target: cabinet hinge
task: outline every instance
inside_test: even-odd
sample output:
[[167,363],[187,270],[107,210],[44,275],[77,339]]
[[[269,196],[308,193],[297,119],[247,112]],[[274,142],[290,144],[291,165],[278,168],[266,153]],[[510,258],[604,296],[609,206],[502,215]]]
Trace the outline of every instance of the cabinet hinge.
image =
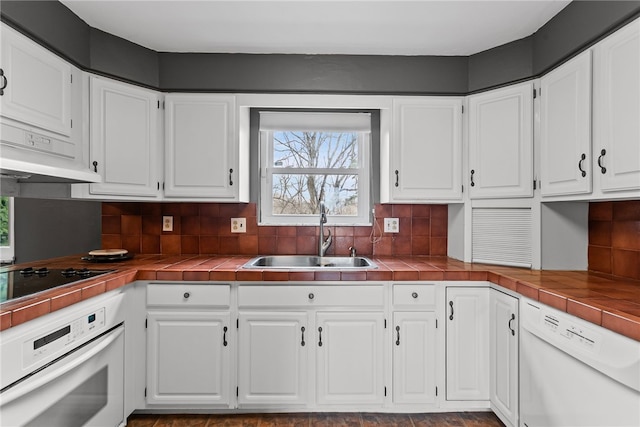
[[464,193],[464,185],[461,185],[461,192]]
[[387,394],[387,388],[385,385],[384,390],[384,395],[386,398]]
[[536,99],[537,97],[537,92],[535,88],[533,90],[533,98]]
[[145,386],[144,393],[145,398],[147,395],[147,389]]
[[535,179],[534,178],[533,185],[533,190],[535,191],[537,188],[537,183]]
[[436,385],[435,390],[435,395],[437,398],[438,394],[438,388]]
[[462,114],[464,114],[464,104],[463,106],[462,104],[461,109]]
[[163,192],[165,189],[165,181],[164,183],[163,181],[162,186]]
[[70,82],[72,85],[73,81],[73,74],[71,74],[70,77]]
[[239,395],[239,387],[236,387],[236,397],[240,396]]
[[387,327],[387,319],[384,319],[384,329],[388,328]]
[[145,328],[148,328],[148,319],[145,319]]
[[73,121],[71,118],[70,123],[71,126],[69,127],[73,128]]
[[438,326],[438,320],[436,317],[435,322],[435,327],[437,330]]
[[158,99],[157,104],[157,108],[160,109],[160,102]]
[[236,328],[239,329],[239,319],[240,318],[236,319]]

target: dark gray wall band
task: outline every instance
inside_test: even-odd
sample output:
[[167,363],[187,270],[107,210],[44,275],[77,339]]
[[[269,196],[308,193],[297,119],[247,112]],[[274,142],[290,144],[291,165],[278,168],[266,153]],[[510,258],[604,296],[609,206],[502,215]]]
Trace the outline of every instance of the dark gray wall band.
[[15,247],[16,262],[21,263],[75,254],[83,254],[93,249],[101,248],[101,215],[102,203],[97,201],[61,200],[51,200],[24,198],[14,198],[14,214],[15,218],[14,229],[16,238]]
[[465,94],[467,90],[467,57],[405,56],[343,55],[292,55],[166,53],[160,53],[160,87],[166,91],[201,91],[311,93],[327,92],[336,93],[421,94],[435,93],[444,94]]
[[539,76],[636,16],[640,14],[640,1],[589,1],[575,0],[533,35],[468,57],[335,55],[268,55],[159,53],[90,27],[58,1],[26,1],[2,0],[0,11],[2,20],[18,28],[82,68],[163,91],[342,93],[385,94],[442,94],[461,95]]

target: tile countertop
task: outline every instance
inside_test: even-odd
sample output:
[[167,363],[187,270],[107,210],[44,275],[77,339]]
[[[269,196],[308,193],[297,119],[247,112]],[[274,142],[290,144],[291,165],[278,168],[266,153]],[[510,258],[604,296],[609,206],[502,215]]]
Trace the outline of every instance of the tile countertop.
[[[136,280],[235,281],[360,281],[368,280],[389,281],[423,281],[470,280],[488,281],[636,340],[640,341],[640,282],[591,272],[577,271],[545,271],[467,263],[445,257],[417,257],[373,258],[380,268],[374,270],[344,271],[318,271],[241,269],[242,265],[252,258],[248,256],[189,256],[137,255],[131,260],[115,263],[92,263],[80,260],[80,255],[57,258],[28,264],[33,267],[47,266],[51,268],[82,267],[116,269],[113,273],[53,289],[0,304],[0,331],[80,301],[123,286]],[[10,269],[20,269],[19,265]]]

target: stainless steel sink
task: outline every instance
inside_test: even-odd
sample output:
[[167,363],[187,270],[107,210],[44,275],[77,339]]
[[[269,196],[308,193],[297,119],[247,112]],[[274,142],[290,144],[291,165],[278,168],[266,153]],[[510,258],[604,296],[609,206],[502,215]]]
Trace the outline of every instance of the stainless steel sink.
[[356,268],[363,269],[373,269],[378,268],[376,264],[368,258],[359,256],[353,257],[322,257],[310,255],[275,255],[273,256],[261,256],[253,259],[246,263],[242,268],[279,269],[352,269]]

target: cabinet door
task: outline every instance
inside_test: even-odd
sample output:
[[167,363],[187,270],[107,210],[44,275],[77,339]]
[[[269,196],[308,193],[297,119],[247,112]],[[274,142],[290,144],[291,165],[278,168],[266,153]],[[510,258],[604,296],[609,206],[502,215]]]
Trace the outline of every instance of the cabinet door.
[[97,77],[91,77],[91,116],[90,167],[99,172],[104,182],[90,185],[90,193],[95,194],[157,197],[159,193],[159,147],[157,123],[159,112],[159,97],[158,93],[115,81]]
[[518,342],[519,338],[518,319],[518,299],[491,288],[490,293],[490,358],[491,362],[490,393],[491,406],[494,411],[507,426],[514,427],[518,426],[518,355],[519,347]]
[[460,200],[462,195],[461,179],[462,151],[461,125],[462,99],[417,98],[397,98],[393,100],[393,125],[392,160],[390,184],[394,201]]
[[565,64],[541,78],[541,171],[541,192],[543,196],[587,193],[591,192],[592,179],[591,172],[591,51],[585,51]]
[[446,291],[447,298],[446,356],[446,368],[447,400],[489,400],[489,297],[488,288],[460,287],[449,287]]
[[435,403],[435,380],[435,312],[394,312],[393,332],[393,399],[394,403],[411,403],[418,404]]
[[597,44],[594,51],[594,139],[595,175],[600,178],[602,192],[640,189],[640,34],[640,18]]
[[0,66],[4,76],[3,81],[6,85],[0,98],[0,112],[2,116],[22,122],[66,136],[71,136],[71,83],[72,68],[67,62],[10,28],[3,24],[1,28],[1,62]]
[[197,404],[208,405],[219,404],[228,405],[230,401],[230,371],[229,312],[184,312],[154,311],[148,313],[148,333],[147,404]]
[[382,339],[384,318],[383,313],[325,312],[318,312],[317,317],[316,333],[317,375],[317,400],[319,404],[382,404],[384,396],[383,347]]
[[532,83],[525,83],[469,97],[469,169],[468,180],[471,198],[531,197],[533,193],[533,89]]
[[165,99],[166,107],[166,144],[165,197],[206,197],[232,200],[237,197],[238,181],[239,177],[236,163],[235,118],[235,97],[230,95],[167,95]]
[[313,348],[313,339],[308,326],[308,316],[306,312],[239,312],[239,329],[238,404],[242,407],[268,404],[277,405],[305,404],[307,400],[307,392],[308,376],[307,367],[308,347]]

